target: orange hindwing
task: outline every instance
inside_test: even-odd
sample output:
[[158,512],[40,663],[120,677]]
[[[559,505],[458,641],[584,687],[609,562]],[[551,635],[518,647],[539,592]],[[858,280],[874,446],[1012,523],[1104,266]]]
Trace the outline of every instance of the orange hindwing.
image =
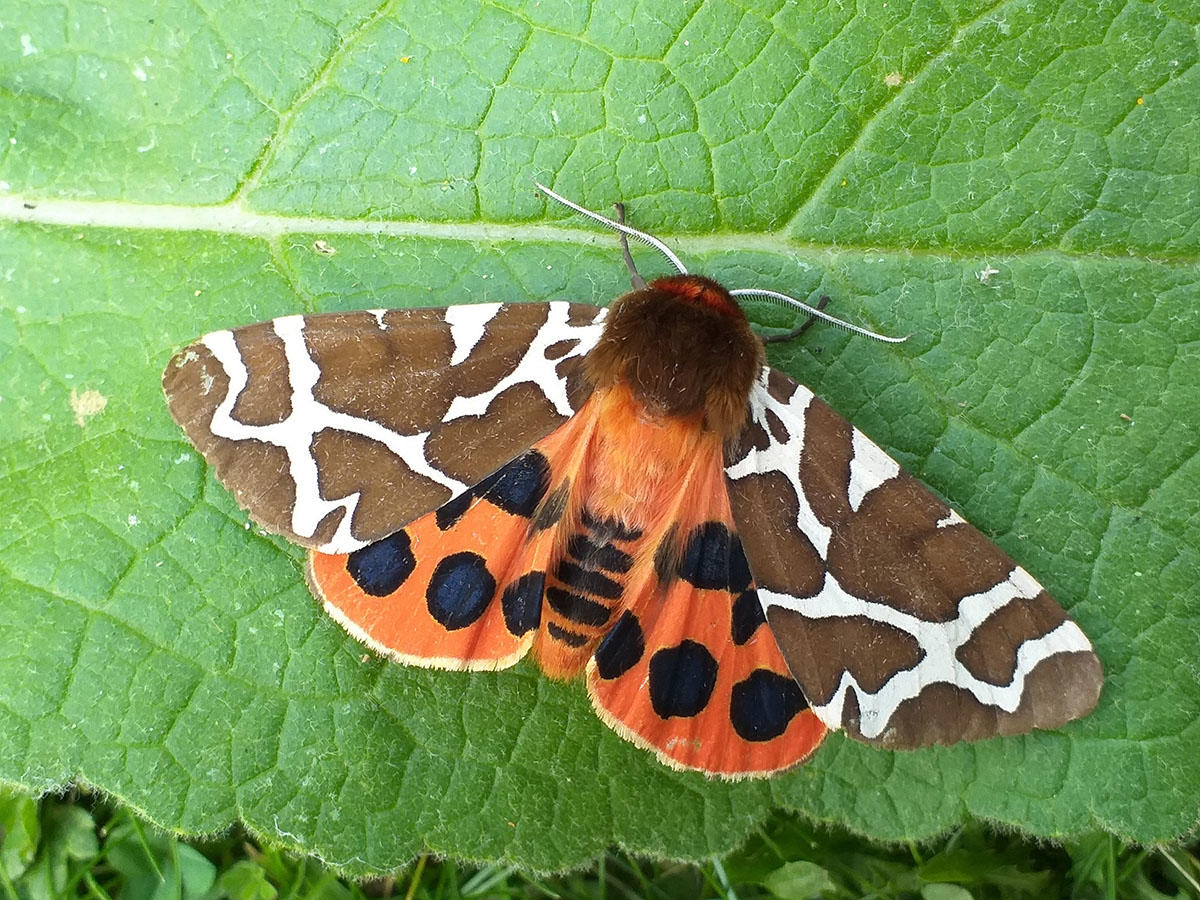
[[694,421],[650,418],[622,385],[596,392],[573,419],[471,489],[385,539],[349,554],[310,554],[309,582],[330,613],[360,639],[404,663],[455,669],[494,669],[512,665],[533,646],[538,664],[550,676],[567,679],[586,669],[589,692],[602,719],[625,737],[656,752],[667,764],[732,777],[771,772],[792,766],[812,752],[825,732],[790,675],[763,616],[733,522],[722,473],[721,441]]

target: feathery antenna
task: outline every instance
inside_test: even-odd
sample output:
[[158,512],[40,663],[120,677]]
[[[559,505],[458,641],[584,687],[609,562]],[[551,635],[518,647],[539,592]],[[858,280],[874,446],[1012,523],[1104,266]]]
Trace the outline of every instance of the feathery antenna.
[[569,200],[547,187],[535,181],[535,186],[553,200],[611,229],[641,241],[659,251],[676,270],[680,274],[688,274],[687,269],[675,254],[660,240],[648,234],[589,210]]
[[899,337],[886,336],[842,320],[804,302],[785,294],[767,289],[744,288],[731,290],[730,294],[736,297],[752,297],[765,299],[780,305],[788,305],[803,311],[812,316],[856,334],[887,343],[901,343],[906,341],[910,335]]
[[[585,208],[571,201],[549,188],[535,181],[535,186],[548,197],[568,208],[598,223],[619,233],[638,240],[658,250],[679,274],[689,274],[680,259],[658,238]],[[729,291],[732,296],[760,298],[781,305],[787,305],[834,325],[859,335],[883,342],[898,343],[906,341],[909,337],[890,337],[850,323],[824,312],[820,309],[783,293],[765,289],[742,288]]]

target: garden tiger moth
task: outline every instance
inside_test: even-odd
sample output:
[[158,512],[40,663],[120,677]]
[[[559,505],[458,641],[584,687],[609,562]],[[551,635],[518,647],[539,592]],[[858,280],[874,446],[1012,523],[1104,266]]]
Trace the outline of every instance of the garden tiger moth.
[[692,275],[657,240],[569,204],[620,231],[655,243],[681,272],[646,285],[634,272],[635,289],[604,309],[577,303],[493,304],[294,316],[208,335],[176,355],[164,373],[164,390],[173,416],[256,522],[310,549],[307,573],[312,592],[351,634],[403,663],[450,669],[504,669],[529,653],[552,678],[584,676],[593,705],[604,722],[669,765],[729,778],[770,774],[805,760],[830,727],[883,747],[908,748],[1060,726],[1094,708],[1103,678],[1088,639],[1034,579],[802,385],[771,368],[733,293],[710,279]]

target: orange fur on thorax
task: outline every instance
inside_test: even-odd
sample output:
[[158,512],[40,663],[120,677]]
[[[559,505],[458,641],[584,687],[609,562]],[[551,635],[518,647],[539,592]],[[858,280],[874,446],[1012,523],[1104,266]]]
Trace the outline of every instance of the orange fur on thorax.
[[598,415],[601,421],[591,462],[583,488],[595,512],[649,531],[686,496],[687,481],[694,476],[694,465],[699,457],[718,458],[721,445],[720,436],[702,429],[699,415],[689,420],[671,417],[653,417],[634,399],[628,386],[621,384],[600,394]]

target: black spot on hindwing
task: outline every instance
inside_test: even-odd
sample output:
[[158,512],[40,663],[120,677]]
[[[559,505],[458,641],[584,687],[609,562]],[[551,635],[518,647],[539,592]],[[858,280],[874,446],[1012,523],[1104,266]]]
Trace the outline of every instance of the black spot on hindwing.
[[731,637],[735,644],[739,646],[746,644],[753,636],[759,627],[766,624],[766,617],[756,591],[752,589],[747,589],[741,593],[733,603],[731,614]]
[[491,484],[480,484],[480,495],[508,513],[528,518],[532,517],[546,491],[550,468],[546,457],[537,450],[529,450],[507,464],[487,479]]
[[440,530],[445,531],[454,526],[468,510],[476,498],[474,489],[468,489],[448,501],[438,508],[435,514],[435,522]]
[[650,699],[655,712],[662,718],[696,716],[707,706],[716,683],[718,662],[701,643],[686,639],[675,647],[660,649],[651,658],[649,663],[648,684]]
[[411,549],[411,541],[406,531],[400,530],[389,536],[352,552],[348,555],[346,565],[347,571],[357,585],[367,594],[373,596],[385,596],[391,594],[403,584],[415,569],[416,561]]
[[673,523],[667,530],[655,551],[654,558],[654,566],[656,575],[660,585],[666,586],[673,582],[678,576],[679,563],[678,526]]
[[791,678],[766,669],[755,669],[746,679],[733,686],[730,703],[730,720],[737,734],[747,741],[759,742],[771,740],[783,734],[794,717],[808,706],[807,702],[798,684]]
[[739,538],[720,522],[706,522],[692,531],[688,538],[678,565],[678,575],[698,588],[727,590],[732,593],[739,593],[747,588],[751,581],[750,570]]
[[507,586],[501,596],[502,611],[508,631],[515,636],[519,637],[538,627],[540,623],[541,609],[545,580],[545,573],[538,571],[533,571],[525,574]]
[[546,492],[550,470],[548,461],[539,451],[531,449],[507,463],[475,485],[441,506],[436,513],[436,523],[442,531],[454,527],[476,499],[485,499],[509,514],[532,518]]
[[432,575],[426,592],[427,606],[431,616],[448,630],[457,630],[471,625],[483,615],[496,592],[496,581],[487,568],[483,557],[473,552],[460,552],[446,557],[439,562]]
[[613,679],[619,677],[639,662],[645,651],[644,635],[637,616],[626,610],[599,644],[594,655],[597,672],[602,679]]
[[547,495],[536,512],[533,522],[533,528],[538,531],[543,531],[551,527],[559,521],[565,511],[570,491],[570,481],[564,479],[554,491]]

